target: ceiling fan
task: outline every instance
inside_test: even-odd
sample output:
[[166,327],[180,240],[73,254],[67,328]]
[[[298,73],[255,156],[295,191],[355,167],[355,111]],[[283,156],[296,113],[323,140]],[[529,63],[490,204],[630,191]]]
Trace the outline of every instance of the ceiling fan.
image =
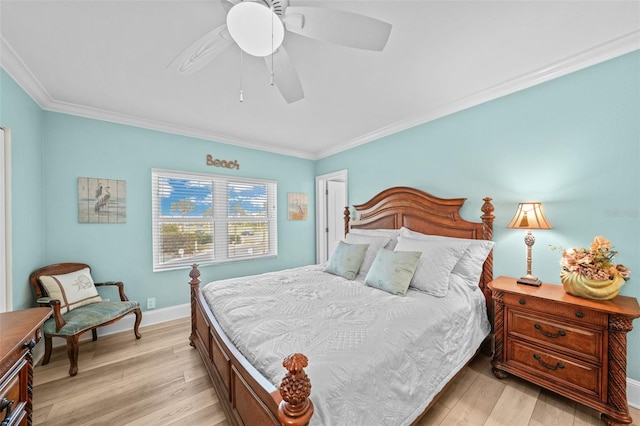
[[201,69],[234,43],[244,52],[254,56],[263,57],[271,73],[272,81],[289,104],[304,98],[304,91],[293,62],[282,44],[287,31],[318,40],[355,48],[376,51],[382,51],[386,44],[391,31],[391,24],[371,17],[345,11],[309,6],[289,6],[289,0],[221,0],[223,6],[227,12],[226,23],[212,30],[188,46],[169,63],[166,68],[174,68],[181,74],[188,75]]

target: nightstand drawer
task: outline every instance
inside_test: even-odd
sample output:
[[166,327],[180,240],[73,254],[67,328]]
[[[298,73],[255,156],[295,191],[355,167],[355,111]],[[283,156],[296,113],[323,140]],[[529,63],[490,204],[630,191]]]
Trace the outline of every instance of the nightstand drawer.
[[562,388],[569,388],[598,399],[602,399],[601,368],[567,357],[511,339],[508,339],[506,364],[518,364],[520,369],[528,371],[539,376],[544,380],[553,383]]
[[606,327],[608,326],[608,314],[596,311],[580,306],[562,303],[521,294],[504,293],[504,304],[538,312],[562,317],[583,324],[591,324]]
[[512,336],[523,338],[546,345],[552,349],[574,355],[578,355],[590,362],[601,363],[603,335],[602,331],[579,327],[566,323],[557,322],[552,319],[539,316],[532,312],[525,312],[517,310],[508,309],[507,333]]

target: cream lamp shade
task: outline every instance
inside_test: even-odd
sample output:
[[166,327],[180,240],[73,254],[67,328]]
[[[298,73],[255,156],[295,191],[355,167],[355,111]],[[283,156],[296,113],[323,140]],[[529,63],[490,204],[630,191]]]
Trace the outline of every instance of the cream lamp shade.
[[511,221],[507,226],[508,228],[531,229],[552,229],[552,225],[547,221],[543,213],[541,202],[524,202],[519,204],[517,212]]
[[541,283],[539,279],[532,275],[531,267],[532,261],[531,252],[535,239],[531,232],[532,229],[551,229],[552,225],[548,222],[543,213],[541,202],[524,202],[519,204],[518,209],[512,220],[506,227],[516,229],[526,229],[527,231],[524,238],[527,249],[527,274],[516,281],[520,284],[539,286]]

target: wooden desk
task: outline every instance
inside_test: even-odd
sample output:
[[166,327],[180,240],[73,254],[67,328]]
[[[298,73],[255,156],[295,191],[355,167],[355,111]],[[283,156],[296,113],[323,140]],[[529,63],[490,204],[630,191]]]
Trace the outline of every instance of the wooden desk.
[[32,422],[32,413],[33,361],[32,349],[40,338],[41,334],[40,326],[51,316],[51,308],[36,308],[4,313],[0,313],[0,425],[4,426],[25,425],[31,426]]

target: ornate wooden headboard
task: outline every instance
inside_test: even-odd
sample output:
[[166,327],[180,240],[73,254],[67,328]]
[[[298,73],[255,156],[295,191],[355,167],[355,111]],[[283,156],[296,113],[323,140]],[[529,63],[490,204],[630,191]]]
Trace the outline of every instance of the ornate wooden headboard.
[[[345,236],[351,228],[378,229],[398,229],[405,227],[415,231],[427,234],[461,238],[488,240],[492,240],[492,234],[494,217],[492,213],[494,209],[490,198],[484,198],[484,203],[481,209],[483,213],[481,217],[482,222],[471,222],[463,219],[458,212],[467,198],[443,199],[417,189],[406,187],[392,187],[381,192],[365,203],[358,205],[354,205],[356,212],[356,219],[351,221],[351,213],[349,206],[345,208],[344,218],[345,222]],[[479,285],[487,301],[488,314],[491,312],[491,292],[487,285],[493,278],[493,249],[484,263],[482,276]]]

